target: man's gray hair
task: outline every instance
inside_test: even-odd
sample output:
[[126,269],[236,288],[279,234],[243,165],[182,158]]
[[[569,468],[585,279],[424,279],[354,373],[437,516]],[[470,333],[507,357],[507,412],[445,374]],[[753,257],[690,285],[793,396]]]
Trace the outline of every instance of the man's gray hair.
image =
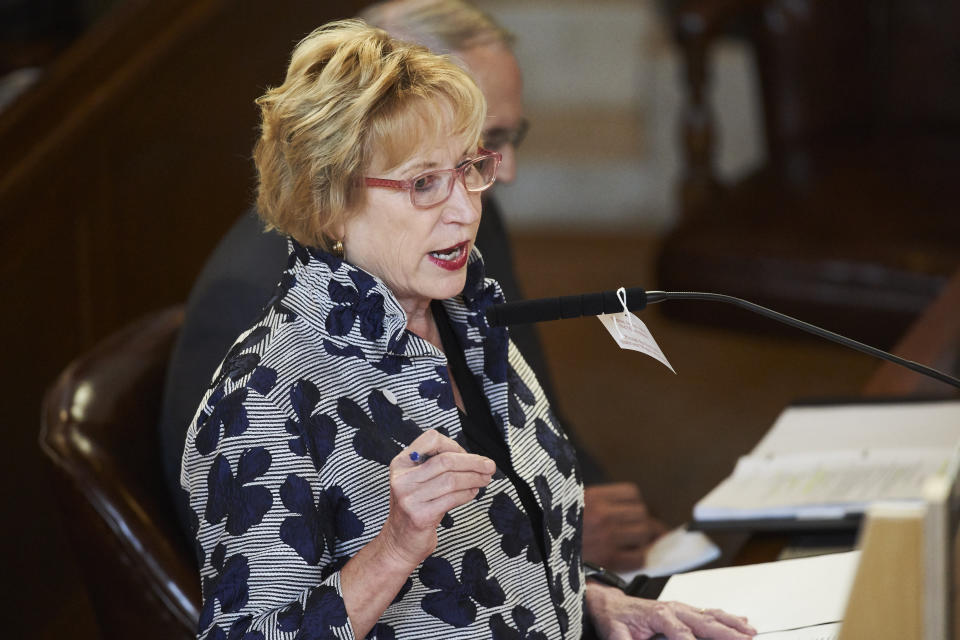
[[395,38],[423,45],[437,53],[451,53],[493,43],[500,43],[510,48],[514,37],[490,16],[466,0],[388,0],[371,5],[357,16],[372,25],[384,29]]

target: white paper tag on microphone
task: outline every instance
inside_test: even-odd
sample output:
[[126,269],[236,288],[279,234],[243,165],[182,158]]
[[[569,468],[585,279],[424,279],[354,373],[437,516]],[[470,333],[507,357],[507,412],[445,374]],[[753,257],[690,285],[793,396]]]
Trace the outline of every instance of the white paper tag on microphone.
[[676,374],[676,373],[647,327],[640,319],[630,312],[617,312],[619,313],[598,315],[598,318],[621,348],[633,350],[643,353],[659,361]]

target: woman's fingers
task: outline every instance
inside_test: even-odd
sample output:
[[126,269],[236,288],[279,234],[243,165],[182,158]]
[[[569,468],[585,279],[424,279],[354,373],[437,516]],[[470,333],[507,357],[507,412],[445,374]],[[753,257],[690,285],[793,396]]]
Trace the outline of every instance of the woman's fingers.
[[457,442],[433,429],[431,429],[418,436],[410,445],[394,458],[393,463],[403,467],[410,467],[422,464],[424,459],[428,459],[444,452],[459,453],[465,453],[465,451]]
[[392,485],[404,493],[417,494],[423,500],[432,500],[447,492],[485,486],[496,469],[495,463],[486,457],[466,452],[457,442],[431,429],[418,437],[410,446],[395,457],[392,463]]
[[753,635],[757,635],[757,629],[750,625],[746,617],[738,616],[720,609],[708,609],[704,612],[711,615],[724,624],[739,630],[746,634]]
[[442,518],[444,514],[453,509],[474,499],[479,491],[478,487],[449,492],[427,503],[427,507],[439,514],[439,518]]
[[[746,618],[732,614],[720,609],[698,609],[684,605],[679,605],[677,612],[678,617],[701,637],[734,638],[738,640],[744,635],[750,637],[754,636],[758,631],[749,624]],[[742,635],[731,635],[731,630],[737,632]]]
[[488,485],[491,479],[491,474],[472,472],[446,472],[433,478],[429,481],[421,484],[413,494],[424,503],[435,500],[446,494],[471,489],[479,489]]
[[443,516],[452,509],[468,502],[476,496],[479,489],[474,487],[469,488],[447,491],[432,499],[424,500],[420,495],[411,495],[398,498],[396,502],[405,520],[418,529],[424,529],[435,530]]
[[666,608],[658,611],[661,616],[657,630],[668,636],[671,640],[675,637],[684,639],[698,637],[710,638],[716,640],[748,640],[758,632],[743,618],[718,609],[698,609],[682,603],[668,602]]
[[612,629],[607,637],[607,640],[633,640],[633,634],[631,633],[629,628],[624,625],[619,625]]
[[487,458],[471,454],[461,453],[443,453],[432,458],[418,467],[405,472],[403,480],[398,482],[403,485],[401,491],[410,498],[410,504],[425,503],[437,500],[448,494],[473,490],[468,499],[476,495],[476,490],[488,485],[495,470],[495,464]]
[[468,453],[445,452],[437,454],[418,466],[416,470],[410,472],[411,478],[418,482],[427,482],[436,477],[449,472],[473,472],[482,474],[491,475],[496,471],[495,463],[490,459],[480,455]]
[[694,640],[698,638],[710,638],[714,640],[750,640],[757,632],[744,618],[716,609],[702,610],[680,602],[657,601],[629,596],[612,587],[591,583],[587,589],[586,601],[588,611],[600,635],[609,639],[617,637],[623,629],[628,629],[634,638],[651,638],[661,633],[669,640]]
[[467,453],[458,443],[434,430],[429,430],[417,437],[412,443],[393,458],[390,464],[390,512],[381,533],[385,543],[400,557],[417,564],[436,549],[437,529],[446,512],[473,499],[481,486],[486,486],[495,470],[495,464],[487,458]]
[[394,499],[400,515],[418,529],[429,529],[434,530],[446,513],[452,509],[468,502],[476,497],[480,488],[485,486],[490,482],[491,475],[471,472],[447,472],[434,477],[430,481],[416,484],[407,488],[398,488],[395,492]]
[[651,605],[651,618],[648,625],[652,631],[664,634],[668,640],[697,640],[692,630],[677,614],[677,603],[669,602],[656,602]]
[[424,433],[412,442],[410,446],[395,457],[391,464],[391,489],[398,507],[417,528],[429,528],[441,519],[446,511],[467,502],[476,496],[478,489],[487,485],[496,469],[494,462],[486,457],[468,453],[456,442],[432,429]]

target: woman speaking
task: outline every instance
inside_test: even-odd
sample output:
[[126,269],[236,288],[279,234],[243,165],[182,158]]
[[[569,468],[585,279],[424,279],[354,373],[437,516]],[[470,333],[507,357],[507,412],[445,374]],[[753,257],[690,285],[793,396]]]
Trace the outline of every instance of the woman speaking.
[[472,79],[456,63],[355,20],[321,26],[295,48],[284,83],[261,97],[262,132],[254,153],[259,176],[258,208],[267,225],[290,237],[290,257],[275,294],[260,320],[240,337],[222,364],[188,432],[181,477],[196,518],[204,601],[198,630],[201,638],[580,638],[589,621],[606,638],[746,638],[754,631],[744,619],[719,611],[631,598],[614,588],[585,579],[581,563],[582,489],[575,457],[536,380],[505,330],[488,327],[483,311],[503,298],[495,281],[484,278],[482,258],[473,245],[481,213],[480,194],[494,183],[500,157],[481,146],[486,103]]

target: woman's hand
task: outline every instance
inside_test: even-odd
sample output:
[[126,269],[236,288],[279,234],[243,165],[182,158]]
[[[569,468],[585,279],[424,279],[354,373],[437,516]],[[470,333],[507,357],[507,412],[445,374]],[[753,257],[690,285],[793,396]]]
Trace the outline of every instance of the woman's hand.
[[[341,571],[341,586],[348,616],[356,638],[366,637],[412,572],[437,546],[437,526],[446,512],[474,498],[480,488],[488,484],[495,470],[495,463],[488,458],[467,453],[454,441],[431,429],[424,433],[390,462],[390,501],[389,514],[380,533],[348,561]],[[412,452],[431,457],[419,465],[411,459]]]
[[[494,462],[488,458],[468,453],[457,442],[431,429],[421,435],[390,462],[390,511],[380,536],[391,551],[403,561],[414,567],[433,552],[437,543],[437,526],[448,511],[473,499],[482,487],[486,487],[496,469]],[[412,452],[429,457],[424,463],[415,462],[410,458]]]
[[701,610],[679,602],[663,602],[632,597],[615,588],[591,582],[587,586],[587,606],[594,625],[601,638],[608,640],[645,640],[659,633],[671,640],[694,640],[698,637],[714,640],[747,640],[756,634],[756,630],[748,624],[746,619],[718,609]]
[[622,482],[587,486],[584,491],[583,558],[588,561],[616,571],[627,571],[637,569],[643,566],[649,546],[666,531],[665,525],[649,514],[638,487],[634,483]]

